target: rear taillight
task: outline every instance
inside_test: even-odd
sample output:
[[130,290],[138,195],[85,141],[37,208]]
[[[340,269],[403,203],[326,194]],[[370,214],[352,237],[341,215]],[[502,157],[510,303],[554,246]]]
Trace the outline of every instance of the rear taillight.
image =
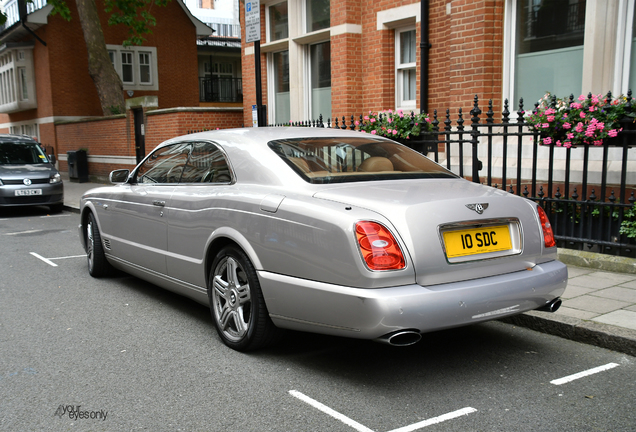
[[537,207],[543,233],[544,243],[546,248],[550,248],[556,246],[556,244],[550,222],[544,210],[541,206]]
[[371,270],[396,270],[405,268],[405,261],[401,250],[395,239],[388,229],[379,223],[367,221],[363,221],[356,223],[355,229],[358,245],[363,258],[367,266]]

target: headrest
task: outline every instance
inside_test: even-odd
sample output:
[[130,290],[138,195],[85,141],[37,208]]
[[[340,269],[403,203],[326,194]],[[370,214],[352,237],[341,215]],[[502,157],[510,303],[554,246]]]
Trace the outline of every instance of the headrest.
[[389,159],[384,157],[371,157],[364,160],[359,167],[357,171],[368,172],[394,171],[393,165]]

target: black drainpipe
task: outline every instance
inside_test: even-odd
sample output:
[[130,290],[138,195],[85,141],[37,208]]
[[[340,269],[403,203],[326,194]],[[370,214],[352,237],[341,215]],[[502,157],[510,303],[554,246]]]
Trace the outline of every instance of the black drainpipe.
[[27,9],[25,0],[18,0],[18,6],[19,16],[22,27],[28,31],[32,35],[41,43],[45,46],[48,44],[44,41],[38,36],[28,27],[26,26],[27,16]]
[[420,74],[420,113],[428,113],[428,91],[429,71],[428,67],[429,61],[429,50],[431,47],[429,40],[429,0],[421,0],[421,30],[420,57],[421,61]]

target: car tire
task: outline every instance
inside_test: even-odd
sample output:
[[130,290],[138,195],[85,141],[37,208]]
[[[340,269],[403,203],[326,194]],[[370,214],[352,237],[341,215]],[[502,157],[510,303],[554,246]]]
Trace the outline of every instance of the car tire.
[[89,274],[94,277],[101,277],[106,276],[111,273],[112,268],[105,256],[100,233],[95,218],[91,212],[88,216],[86,226],[86,249]]
[[226,246],[217,255],[213,262],[208,283],[208,293],[212,317],[219,336],[227,346],[238,351],[251,351],[271,345],[280,338],[282,331],[274,325],[269,316],[255,269],[248,257],[242,250],[235,246]]

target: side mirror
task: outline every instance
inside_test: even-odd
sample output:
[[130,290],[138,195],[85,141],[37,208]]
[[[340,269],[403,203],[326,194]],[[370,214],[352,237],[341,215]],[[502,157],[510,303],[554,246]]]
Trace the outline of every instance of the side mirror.
[[115,170],[111,172],[109,178],[111,183],[116,184],[121,184],[126,182],[129,176],[130,172],[128,169],[121,169],[119,170]]
[[54,154],[47,155],[48,158],[50,163],[53,164],[57,163],[56,162],[56,158]]

